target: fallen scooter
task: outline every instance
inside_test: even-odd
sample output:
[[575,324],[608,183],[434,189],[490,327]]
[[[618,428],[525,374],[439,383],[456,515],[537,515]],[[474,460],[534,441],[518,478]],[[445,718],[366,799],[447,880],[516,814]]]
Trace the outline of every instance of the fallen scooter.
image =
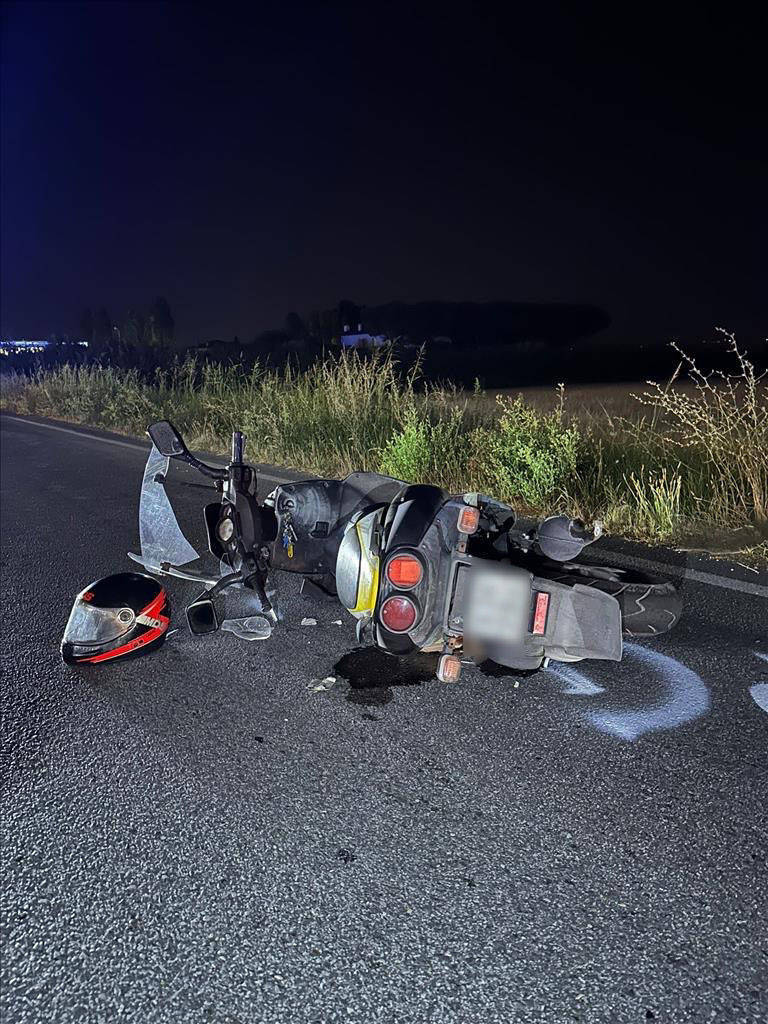
[[[272,583],[277,572],[301,574],[305,587],[334,598],[357,620],[357,640],[403,657],[418,651],[438,653],[437,677],[446,682],[457,680],[463,662],[491,660],[514,669],[539,669],[546,661],[621,660],[623,635],[654,637],[671,629],[681,615],[681,597],[672,583],[627,570],[580,563],[574,559],[602,536],[602,526],[551,515],[531,529],[521,529],[511,506],[479,493],[452,495],[435,486],[409,483],[372,472],[353,473],[343,479],[314,479],[282,484],[259,502],[255,467],[244,462],[244,435],[233,433],[230,463],[224,468],[208,465],[192,454],[173,424],[163,420],[148,428],[153,444],[143,478],[139,517],[141,553],[129,556],[150,573],[195,582],[203,588],[186,608],[188,626],[195,635],[226,629],[245,640],[267,640],[280,625]],[[219,498],[203,508],[209,550],[218,566],[215,572],[189,566],[200,558],[179,527],[165,487],[171,461],[183,461],[214,482]],[[231,604],[240,604],[240,613],[232,613]]]

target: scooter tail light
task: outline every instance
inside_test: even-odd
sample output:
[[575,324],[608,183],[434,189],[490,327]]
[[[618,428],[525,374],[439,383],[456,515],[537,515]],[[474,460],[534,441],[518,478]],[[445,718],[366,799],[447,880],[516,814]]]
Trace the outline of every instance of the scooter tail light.
[[457,681],[461,673],[461,660],[456,655],[445,654],[439,659],[437,671],[437,677],[441,682],[448,683],[453,683]]
[[479,509],[475,506],[466,505],[459,512],[457,525],[460,532],[467,534],[474,534],[477,530],[479,525],[480,513]]
[[402,633],[408,631],[415,623],[417,616],[417,610],[415,604],[406,596],[391,596],[384,601],[379,612],[379,618],[386,629],[396,633]]
[[419,560],[411,555],[401,555],[393,558],[387,565],[386,572],[387,578],[393,585],[404,588],[416,586],[421,580],[423,576],[423,569]]

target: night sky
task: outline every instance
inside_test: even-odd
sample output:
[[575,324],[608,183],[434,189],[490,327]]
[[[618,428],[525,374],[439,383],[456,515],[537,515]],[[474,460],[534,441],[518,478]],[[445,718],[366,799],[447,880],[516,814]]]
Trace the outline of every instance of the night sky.
[[171,304],[180,338],[191,343],[210,337],[251,339],[261,329],[282,325],[286,313],[333,306],[342,297],[369,305],[395,300],[553,301],[595,303],[610,312],[617,345],[700,337],[723,325],[755,341],[768,333],[766,256],[768,175],[765,58],[766,23],[737,5],[694,6],[512,4],[501,19],[490,5],[435,6],[286,4],[27,3],[3,7],[2,153],[2,335],[35,337],[77,329],[83,307],[105,305],[115,319],[163,294]]

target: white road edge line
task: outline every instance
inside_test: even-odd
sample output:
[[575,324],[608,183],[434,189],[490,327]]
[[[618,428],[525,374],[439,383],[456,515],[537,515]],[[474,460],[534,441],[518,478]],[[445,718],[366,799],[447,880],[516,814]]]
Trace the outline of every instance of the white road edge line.
[[[144,446],[138,439],[132,442],[119,440],[98,435],[91,434],[86,431],[75,430],[67,427],[38,422],[3,412],[2,419],[7,419],[19,423],[72,435],[79,438],[130,449],[138,453],[145,453],[149,451],[149,445]],[[289,478],[284,478],[261,472],[258,477],[278,484],[290,482]],[[218,456],[214,456],[215,460],[225,466],[225,460]]]
[[88,439],[131,449],[135,451],[141,450],[141,442],[136,442],[132,443],[115,439],[100,436],[62,426],[38,422],[9,414],[3,412],[3,419],[11,420],[15,422],[68,434],[81,438]]
[[653,572],[668,573],[675,575],[680,575],[685,579],[704,584],[717,586],[768,599],[768,586],[763,586],[746,581],[719,576],[698,570],[665,564],[653,560],[632,556],[623,557],[613,552],[608,551],[601,553],[601,558],[608,562],[623,562],[628,558],[635,562],[641,563],[643,567]]
[[[630,556],[628,557],[655,572],[670,573],[698,583],[720,587],[768,599],[768,587],[744,581],[723,577],[693,569],[686,568],[680,572],[680,567],[657,562],[653,560]],[[61,426],[34,421],[4,413],[3,418],[33,426],[56,431],[99,442],[140,451],[141,447],[139,443],[125,442]],[[261,478],[280,484],[289,482],[289,478],[283,478],[261,473]],[[621,561],[622,557],[612,552],[605,552],[603,557],[608,561]]]

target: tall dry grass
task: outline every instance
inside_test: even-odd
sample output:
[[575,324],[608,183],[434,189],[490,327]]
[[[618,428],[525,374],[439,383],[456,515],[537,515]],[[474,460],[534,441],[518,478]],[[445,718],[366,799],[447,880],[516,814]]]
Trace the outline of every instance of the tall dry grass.
[[651,391],[644,392],[637,400],[664,415],[669,426],[662,435],[665,443],[681,453],[681,460],[702,462],[718,485],[709,514],[730,520],[735,509],[748,518],[754,516],[760,523],[768,520],[768,386],[765,382],[768,371],[757,372],[754,365],[738,347],[734,335],[721,329],[722,334],[735,361],[738,372],[730,374],[719,371],[705,372],[675,344],[681,359],[677,374],[684,368],[696,391],[691,394],[649,381]]

